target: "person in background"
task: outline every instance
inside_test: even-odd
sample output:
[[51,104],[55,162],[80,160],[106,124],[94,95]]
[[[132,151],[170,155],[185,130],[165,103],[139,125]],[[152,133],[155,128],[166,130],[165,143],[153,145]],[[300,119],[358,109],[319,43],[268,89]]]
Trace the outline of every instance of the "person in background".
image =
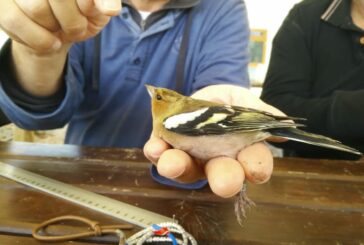
[[[0,26],[11,38],[2,49],[0,57],[0,105],[7,117],[20,127],[33,130],[59,128],[69,123],[65,143],[98,147],[143,147],[147,157],[158,166],[158,171],[153,167],[153,176],[160,182],[185,188],[198,188],[205,185],[207,178],[212,189],[218,196],[227,197],[235,195],[242,187],[245,176],[254,183],[266,182],[271,175],[273,160],[270,152],[264,143],[257,143],[241,151],[239,160],[223,157],[214,162],[214,166],[199,165],[185,153],[172,149],[161,139],[150,136],[152,130],[150,100],[145,84],[173,89],[200,98],[262,109],[277,113],[276,109],[256,98],[246,89],[249,85],[247,66],[249,59],[247,50],[249,33],[245,4],[239,0],[124,0],[122,9],[120,0],[70,0],[66,1],[48,0],[2,0],[0,4],[0,9],[5,10],[0,17]],[[254,172],[248,168],[243,169],[242,161],[257,164],[263,162],[268,168]]]
[[[364,0],[304,0],[293,7],[274,38],[270,62],[263,88],[261,99],[280,109],[286,114],[307,119],[305,130],[338,139],[345,144],[364,152],[364,116],[363,112],[364,98]],[[352,159],[353,155],[292,142],[287,142],[282,145],[285,149],[285,155],[302,157],[319,158]]]

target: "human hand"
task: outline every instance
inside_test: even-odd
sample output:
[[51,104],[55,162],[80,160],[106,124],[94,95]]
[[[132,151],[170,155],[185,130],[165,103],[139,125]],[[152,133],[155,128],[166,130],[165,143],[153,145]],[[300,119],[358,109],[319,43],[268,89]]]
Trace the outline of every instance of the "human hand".
[[58,50],[65,46],[70,46],[69,43],[85,40],[99,33],[102,29],[109,21],[111,17],[116,15],[120,12],[121,6],[120,0],[69,0],[65,1],[59,0],[2,0],[0,3],[0,8],[3,12],[0,16],[0,26],[13,40],[22,44],[32,49],[37,52],[53,52]]
[[[222,197],[230,197],[235,195],[242,189],[245,178],[253,183],[263,183],[269,180],[273,170],[273,158],[271,153],[267,146],[262,142],[256,143],[247,147],[240,151],[235,159],[227,157],[219,157],[211,159],[207,162],[203,162],[190,156],[186,153],[177,149],[173,149],[165,142],[159,138],[152,136],[143,149],[147,158],[155,164],[160,175],[180,182],[193,182],[200,179],[207,178],[212,191],[216,194]],[[274,114],[283,115],[280,111],[266,104],[246,89],[229,85],[213,85],[200,90],[193,95],[194,98],[247,107],[268,111]]]

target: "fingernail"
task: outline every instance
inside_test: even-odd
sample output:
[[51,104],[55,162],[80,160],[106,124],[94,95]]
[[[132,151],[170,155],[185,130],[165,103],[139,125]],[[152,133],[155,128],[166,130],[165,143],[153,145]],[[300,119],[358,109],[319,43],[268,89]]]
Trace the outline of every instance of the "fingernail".
[[61,48],[62,44],[62,42],[61,41],[57,39],[53,44],[52,47],[53,50],[59,50]]
[[119,1],[111,0],[103,0],[102,3],[102,5],[105,9],[110,10],[116,10],[120,9],[120,6]]

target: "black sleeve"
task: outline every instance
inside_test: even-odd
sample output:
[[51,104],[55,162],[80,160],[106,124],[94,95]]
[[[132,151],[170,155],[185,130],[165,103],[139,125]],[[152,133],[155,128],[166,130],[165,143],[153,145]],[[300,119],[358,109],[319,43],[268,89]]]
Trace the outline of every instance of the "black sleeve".
[[[274,39],[269,67],[264,84],[261,98],[266,102],[280,109],[288,115],[309,119],[304,123],[308,126],[304,130],[325,135],[341,140],[345,143],[360,141],[364,142],[364,121],[363,104],[364,106],[364,90],[348,91],[337,91],[329,96],[317,98],[311,98],[311,90],[313,69],[311,44],[307,35],[308,35],[296,21],[297,13],[293,10],[285,20]],[[304,151],[321,151],[317,148],[302,144],[291,142],[283,145],[292,148]]]
[[4,111],[0,110],[0,127],[10,123],[10,121],[3,112]]
[[63,99],[65,95],[65,85],[61,89],[51,96],[41,97],[34,96],[28,93],[23,89],[21,87],[17,81],[15,73],[12,65],[11,54],[11,40],[9,39],[4,45],[1,50],[0,57],[0,81],[3,88],[6,93],[13,101],[17,105],[27,111],[35,113],[48,113],[53,111],[59,106]]
[[[330,98],[310,98],[311,76],[312,72],[310,52],[305,39],[305,35],[301,27],[295,22],[294,17],[288,16],[274,38],[271,56],[266,78],[263,85],[263,89],[261,98],[266,102],[284,111],[287,115],[308,118],[307,125],[312,131],[320,132],[326,128],[326,121],[328,109],[330,106]],[[294,12],[290,14],[294,16]]]

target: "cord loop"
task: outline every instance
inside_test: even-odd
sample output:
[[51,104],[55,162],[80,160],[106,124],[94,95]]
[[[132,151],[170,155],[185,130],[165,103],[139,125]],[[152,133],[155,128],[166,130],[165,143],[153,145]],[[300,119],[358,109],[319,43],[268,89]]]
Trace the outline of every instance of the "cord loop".
[[[41,241],[56,242],[67,241],[82,238],[94,236],[101,236],[107,234],[116,234],[121,240],[125,240],[125,236],[122,230],[125,229],[132,229],[134,226],[127,224],[120,225],[100,226],[98,222],[79,216],[68,215],[66,216],[62,216],[53,218],[46,221],[38,225],[33,229],[32,234],[34,238]],[[73,234],[61,235],[50,235],[45,232],[47,227],[63,221],[77,221],[88,225],[90,229],[86,231],[78,233]],[[43,234],[39,234],[42,230]]]

